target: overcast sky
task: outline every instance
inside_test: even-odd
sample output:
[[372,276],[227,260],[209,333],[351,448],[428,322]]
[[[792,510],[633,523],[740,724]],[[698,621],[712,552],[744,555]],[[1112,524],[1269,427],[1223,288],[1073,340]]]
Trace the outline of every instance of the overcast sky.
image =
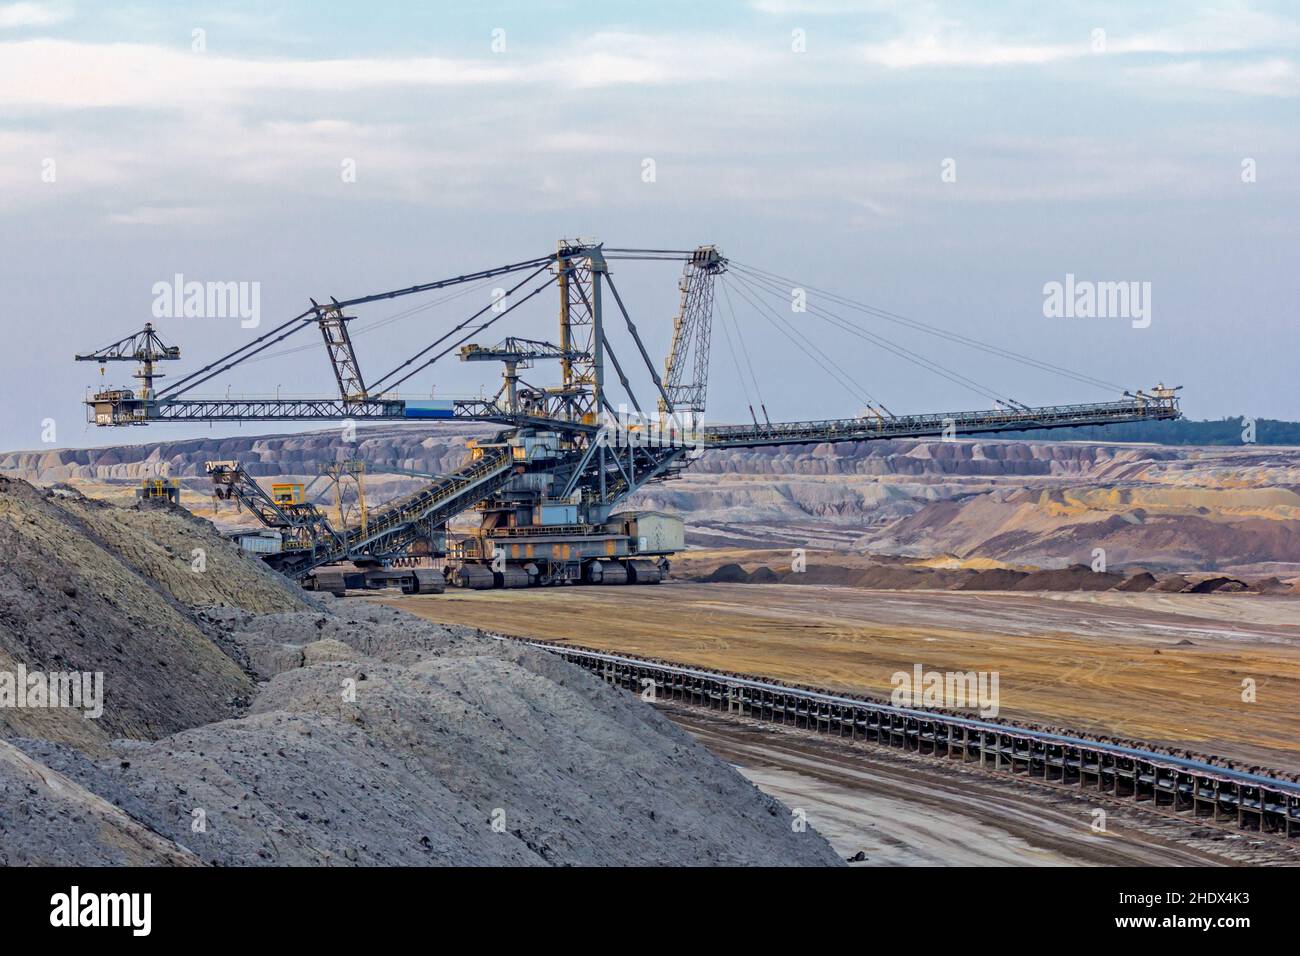
[[[1182,383],[1189,416],[1300,417],[1295,276],[1300,250],[1300,24],[1294,5],[1258,3],[904,3],[840,0],[655,3],[96,3],[0,1],[0,382],[0,448],[41,448],[44,419],[55,419],[59,447],[206,434],[208,427],[163,425],[126,432],[87,428],[80,402],[88,385],[129,382],[130,367],[73,363],[71,355],[103,345],[151,320],[155,282],[185,279],[259,283],[262,332],[322,297],[363,295],[546,253],[562,235],[597,238],[615,246],[684,247],[713,242],[734,260],[1131,388]],[[745,277],[735,272],[727,284],[741,346],[714,330],[710,419],[746,418],[746,350],[773,420],[856,414],[865,392],[897,412],[989,407],[979,390],[942,378],[810,313],[791,313],[785,282],[771,300],[795,334],[814,342],[852,381],[837,381],[744,299]],[[1108,399],[1109,392],[848,312],[809,290],[809,299],[984,386],[1030,404]],[[486,302],[490,287],[378,327],[357,337],[363,372],[383,372]],[[250,365],[204,393],[332,394],[333,380],[317,338],[313,347]],[[1076,281],[1150,283],[1149,320],[1045,316],[1044,285]],[[619,264],[614,275],[655,356],[663,355],[677,298],[674,266]],[[232,317],[156,319],[190,368],[259,334]],[[494,389],[493,368],[445,360],[402,390],[450,396]],[[554,339],[554,301],[541,297],[490,333]],[[360,329],[421,303],[405,300],[359,311]],[[616,335],[614,344],[629,366],[633,348]]]

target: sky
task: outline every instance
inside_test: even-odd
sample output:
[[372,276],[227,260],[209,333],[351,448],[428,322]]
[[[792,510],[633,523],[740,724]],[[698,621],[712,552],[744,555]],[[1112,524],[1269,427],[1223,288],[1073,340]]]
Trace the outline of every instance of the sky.
[[[742,421],[760,399],[774,421],[855,415],[870,398],[898,413],[990,408],[989,392],[1034,405],[1110,399],[1124,389],[1179,383],[1189,417],[1300,418],[1294,273],[1300,250],[1300,18],[1293,4],[1244,2],[952,3],[821,0],[632,3],[0,2],[0,382],[0,448],[36,449],[283,430],[279,425],[157,425],[125,432],[85,424],[86,388],[130,383],[130,367],[71,360],[152,322],[183,353],[174,375],[233,349],[318,300],[389,290],[548,253],[565,236],[654,249],[716,244],[736,266],[718,286],[708,419]],[[492,282],[450,302],[399,300],[356,310],[362,372],[384,372],[489,301]],[[201,394],[333,395],[333,376],[311,329],[265,359],[211,382]],[[614,277],[654,357],[665,353],[678,297],[676,264],[617,263]],[[258,290],[258,327],[229,316],[156,317],[156,285],[185,281],[247,283]],[[1131,309],[1117,316],[1049,315],[1047,288],[1069,283],[1134,283]],[[829,300],[828,292],[1102,380],[1099,387],[943,340]],[[449,397],[495,391],[494,368],[449,357],[402,386],[407,394]],[[555,339],[555,301],[541,296],[484,335]],[[636,350],[617,329],[610,338],[628,368]],[[765,293],[746,268],[777,274]],[[910,357],[918,354],[958,375],[945,377]],[[794,289],[803,289],[809,311],[793,312]]]

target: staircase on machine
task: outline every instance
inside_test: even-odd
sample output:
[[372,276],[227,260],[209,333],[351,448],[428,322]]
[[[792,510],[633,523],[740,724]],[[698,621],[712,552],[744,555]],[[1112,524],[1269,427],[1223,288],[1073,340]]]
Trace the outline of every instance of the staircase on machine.
[[359,556],[380,557],[399,551],[418,537],[472,506],[505,485],[513,475],[517,467],[510,450],[485,456],[456,472],[443,476],[415,493],[369,515],[364,535],[342,530],[336,537],[335,543],[294,561],[290,572],[300,577],[319,566]]

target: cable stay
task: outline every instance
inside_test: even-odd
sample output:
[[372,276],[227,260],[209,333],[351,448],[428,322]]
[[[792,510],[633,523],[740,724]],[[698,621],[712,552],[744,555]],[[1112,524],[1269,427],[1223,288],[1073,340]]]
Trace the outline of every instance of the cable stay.
[[[843,306],[957,343],[981,350],[1040,370],[1054,373],[1108,392],[1122,391],[1120,385],[999,346],[892,312],[756,267],[733,262],[732,267],[754,278],[760,278],[782,283],[817,293]],[[788,294],[788,288],[782,292]]]
[[[1001,398],[995,390],[955,370],[945,366],[897,343],[864,329],[816,305],[809,305],[809,312],[842,330],[877,345],[893,354],[992,401],[1011,401]],[[767,293],[786,301],[786,292],[773,284],[741,279],[755,283],[749,288]]]
[[552,253],[544,256],[465,274],[401,289],[339,301],[333,304],[341,308],[346,308],[378,301],[412,295],[487,278],[492,278],[538,266],[544,269],[556,260],[556,254]]
[[353,306],[420,293],[483,279],[492,278],[540,265],[542,271],[557,259],[554,253],[545,256],[410,287],[344,300],[331,300],[327,307],[313,303],[313,307],[268,332],[174,383],[157,395],[159,399],[174,399],[221,373],[229,370],[307,326],[309,322],[320,317],[323,309],[340,310]]
[[[761,408],[765,422],[770,422],[758,377],[755,374],[750,354],[735,313],[734,305],[731,300],[728,285],[724,282],[723,287],[723,294],[727,309],[727,315],[723,315],[723,326],[725,331],[728,316],[736,337],[739,341],[747,369]],[[758,422],[751,402],[749,406],[751,416],[757,428]],[[743,375],[737,365],[737,371],[744,385]],[[748,393],[746,389],[746,396],[748,402]]]
[[[453,350],[478,331],[487,327],[510,312],[518,305],[555,281],[554,276],[548,282],[534,290],[525,299],[512,303],[500,312],[490,321],[470,332],[466,338],[459,340],[394,383],[384,384],[393,376],[443,343],[494,307],[495,303],[487,304],[420,351],[386,373],[373,383],[372,390],[378,393],[393,390],[417,372],[426,368]],[[534,279],[548,268],[544,265],[506,291],[505,298],[507,302],[512,294]]]
[[[381,318],[358,323],[351,332],[354,339],[405,319],[472,294],[485,288],[495,277],[487,277],[471,283],[451,294],[423,303],[418,304]],[[265,354],[253,359],[249,359],[245,364],[256,364],[275,358],[284,357],[318,349],[317,343],[310,343]]]
[[171,384],[156,396],[160,400],[172,400],[213,378],[307,327],[313,314],[312,310],[307,310],[294,318],[222,357]]
[[[955,370],[945,366],[897,343],[862,328],[816,305],[808,305],[808,311],[838,328],[881,347],[895,355],[991,401],[1007,401],[1015,404],[1013,400],[1006,398],[993,389]],[[786,291],[763,280],[741,280],[755,283],[749,287],[778,297],[784,301],[787,295]]]
[[[393,391],[416,374],[432,365],[468,341],[475,335],[496,323],[541,292],[558,281],[557,277],[553,276],[545,282],[533,289],[526,295],[510,304],[485,322],[479,325],[435,355],[397,380],[382,386],[383,391]],[[442,336],[429,346],[396,367],[380,379],[373,387],[376,392],[380,392],[381,384],[446,340],[494,306],[489,304]],[[505,297],[507,301],[513,293],[533,279],[539,273],[534,273],[527,278],[508,290]]]
[[[774,309],[757,298],[757,291],[745,283],[736,289],[737,294],[757,310],[772,325],[849,393],[855,402],[871,405],[874,401],[865,388],[823,351],[795,329]],[[746,289],[755,292],[755,298],[751,299]],[[724,278],[724,287],[728,284]]]
[[[725,316],[722,316],[723,320],[722,325],[725,340],[734,365],[752,420],[756,428],[759,427],[748,385],[739,363]],[[724,297],[727,291],[724,284]]]

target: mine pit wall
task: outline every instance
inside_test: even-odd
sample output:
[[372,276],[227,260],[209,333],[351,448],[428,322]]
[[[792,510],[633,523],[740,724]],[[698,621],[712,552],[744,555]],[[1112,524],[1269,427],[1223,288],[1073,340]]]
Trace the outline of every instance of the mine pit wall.
[[537,641],[523,641],[592,671],[611,684],[641,694],[653,686],[655,701],[669,701],[857,741],[866,741],[941,760],[951,760],[1044,783],[1125,798],[1193,822],[1229,826],[1290,842],[1300,836],[1300,785],[1174,757],[1011,726],[904,708],[810,689],[790,687],[741,675],[719,673]]

